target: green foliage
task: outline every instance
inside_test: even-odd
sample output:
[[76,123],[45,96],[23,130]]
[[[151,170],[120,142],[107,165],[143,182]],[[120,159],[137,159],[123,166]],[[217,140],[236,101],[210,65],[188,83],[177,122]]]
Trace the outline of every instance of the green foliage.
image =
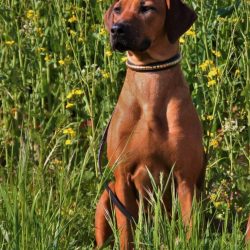
[[[103,16],[109,4],[101,0],[32,1],[2,0],[0,6],[0,215],[0,249],[94,249],[94,229],[93,225],[95,206],[101,191],[103,180],[98,176],[97,165],[97,150],[101,134],[111,114],[124,79],[125,67],[123,54],[111,52],[109,45],[108,36],[103,24]],[[208,158],[204,207],[194,204],[194,229],[190,242],[185,241],[185,230],[178,215],[179,211],[177,200],[173,197],[173,208],[174,220],[169,220],[161,205],[161,189],[157,187],[152,197],[151,218],[141,210],[135,233],[136,249],[245,249],[243,244],[245,222],[250,208],[250,115],[249,34],[249,1],[218,0],[208,1],[187,1],[196,11],[199,18],[193,27],[181,39],[181,47],[183,58],[182,66],[190,87],[193,100],[203,123],[204,133],[204,145]],[[118,246],[118,233],[114,221],[111,222],[115,235],[115,246]]]

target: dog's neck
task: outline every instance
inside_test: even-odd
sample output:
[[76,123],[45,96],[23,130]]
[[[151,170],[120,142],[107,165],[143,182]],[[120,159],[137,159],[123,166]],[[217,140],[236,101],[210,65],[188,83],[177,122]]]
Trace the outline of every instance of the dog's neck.
[[173,44],[171,44],[168,40],[164,40],[164,41],[155,42],[149,49],[144,52],[140,52],[128,51],[127,54],[128,60],[135,65],[145,65],[153,63],[161,62],[173,57],[175,55],[179,52],[179,43],[177,42]]

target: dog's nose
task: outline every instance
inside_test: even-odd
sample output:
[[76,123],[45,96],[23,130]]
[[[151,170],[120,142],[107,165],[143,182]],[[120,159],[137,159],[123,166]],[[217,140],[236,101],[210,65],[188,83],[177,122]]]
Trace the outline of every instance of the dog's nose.
[[124,25],[121,23],[117,23],[119,24],[114,24],[111,28],[111,34],[114,35],[121,35],[125,33]]

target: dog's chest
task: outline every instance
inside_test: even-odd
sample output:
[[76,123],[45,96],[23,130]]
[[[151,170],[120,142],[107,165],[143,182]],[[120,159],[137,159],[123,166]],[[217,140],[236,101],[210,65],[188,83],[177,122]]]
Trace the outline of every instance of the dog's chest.
[[165,150],[168,146],[171,136],[169,132],[169,122],[167,118],[167,110],[170,102],[167,91],[166,86],[155,83],[155,77],[152,83],[149,78],[148,81],[137,79],[137,84],[132,86],[125,83],[120,96],[114,113],[112,119],[108,135],[108,157],[111,164],[122,162],[132,167],[138,164],[150,164],[156,161],[160,161],[167,162],[169,151]]

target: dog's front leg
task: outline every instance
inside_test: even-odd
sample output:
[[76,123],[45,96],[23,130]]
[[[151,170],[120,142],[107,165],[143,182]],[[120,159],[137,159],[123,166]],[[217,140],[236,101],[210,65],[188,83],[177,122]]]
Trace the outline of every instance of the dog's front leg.
[[[118,198],[124,206],[129,213],[133,216],[134,220],[136,220],[138,216],[138,206],[136,200],[136,196],[134,186],[129,177],[129,175],[125,174],[127,175],[119,175],[118,179],[117,177],[116,179],[115,186],[116,194]],[[133,249],[133,240],[132,229],[134,221],[129,220],[116,206],[117,227],[118,226],[120,237],[120,249],[123,250],[128,250]]]
[[[96,212],[95,217],[95,232],[97,248],[98,248],[102,247],[111,235],[112,231],[108,222],[107,218],[112,216],[111,209],[111,201],[108,193],[105,189],[99,200],[97,204]],[[114,187],[114,183],[112,182],[107,186],[114,192],[115,192]]]
[[187,228],[187,238],[189,239],[191,235],[192,229],[192,221],[191,219],[192,205],[194,194],[195,186],[192,181],[183,179],[177,181],[178,185],[177,190],[179,200],[181,209],[182,219],[184,224]]

